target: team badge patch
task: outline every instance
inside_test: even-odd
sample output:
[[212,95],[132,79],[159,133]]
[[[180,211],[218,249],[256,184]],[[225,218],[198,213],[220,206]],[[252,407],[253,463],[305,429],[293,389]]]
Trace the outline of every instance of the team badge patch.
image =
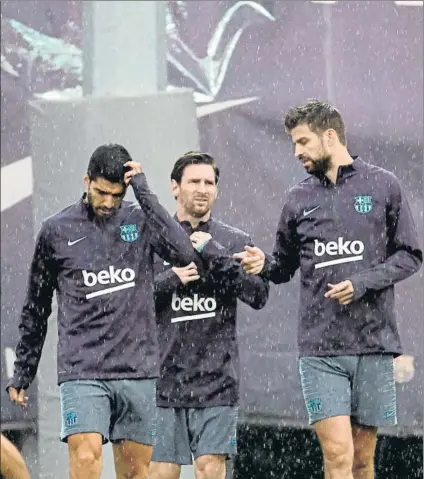
[[317,413],[321,411],[322,409],[322,401],[320,398],[316,398],[308,401],[307,408],[310,413]]
[[73,426],[77,424],[77,414],[74,412],[69,412],[65,414],[65,419],[67,426]]
[[137,229],[137,225],[135,224],[126,224],[128,225],[124,225],[120,226],[122,240],[126,242],[132,242],[136,241],[139,237],[139,233]]
[[354,206],[356,211],[361,214],[366,214],[370,212],[372,210],[373,206],[372,196],[356,196],[355,198],[355,202]]

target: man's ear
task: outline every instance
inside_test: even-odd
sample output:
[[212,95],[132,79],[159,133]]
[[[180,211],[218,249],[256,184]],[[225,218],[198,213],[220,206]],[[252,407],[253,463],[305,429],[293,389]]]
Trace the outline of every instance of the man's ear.
[[88,187],[90,182],[90,178],[89,178],[88,174],[85,174],[83,180],[85,185]]
[[338,140],[338,136],[335,130],[333,129],[328,129],[325,133],[325,134],[327,138],[327,143],[329,147],[331,147],[335,146]]
[[171,180],[171,188],[172,194],[175,199],[177,199],[179,195],[179,185],[175,179]]

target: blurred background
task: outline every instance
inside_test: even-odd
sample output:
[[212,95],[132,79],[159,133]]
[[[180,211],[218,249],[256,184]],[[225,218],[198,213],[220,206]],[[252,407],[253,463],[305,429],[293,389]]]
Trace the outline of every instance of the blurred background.
[[[282,118],[287,109],[312,97],[331,101],[339,108],[346,123],[350,154],[392,170],[402,181],[423,241],[423,1],[157,1],[33,1],[1,0],[1,428],[23,452],[35,479],[67,478],[67,447],[58,441],[60,421],[56,368],[57,330],[53,313],[37,380],[30,388],[30,406],[24,411],[9,403],[4,389],[12,373],[18,324],[34,239],[42,219],[77,199],[82,192],[82,179],[91,151],[102,142],[122,142],[145,168],[152,187],[171,212],[174,203],[168,188],[171,165],[185,151],[200,148],[213,155],[221,168],[220,196],[215,209],[215,216],[252,234],[255,243],[270,251],[286,190],[304,176],[283,129]],[[297,335],[298,279],[288,284],[272,288],[269,303],[260,313],[241,306],[238,318],[242,399],[239,432],[239,454],[228,475],[240,479],[284,478],[322,478],[321,457],[316,439],[307,424],[297,369]],[[423,476],[423,297],[421,272],[397,286],[397,312],[405,353],[396,363],[399,427],[380,432],[377,454],[377,477],[382,479],[417,478]],[[105,447],[104,478],[114,478],[110,448]],[[194,478],[189,467],[183,470],[184,478]]]

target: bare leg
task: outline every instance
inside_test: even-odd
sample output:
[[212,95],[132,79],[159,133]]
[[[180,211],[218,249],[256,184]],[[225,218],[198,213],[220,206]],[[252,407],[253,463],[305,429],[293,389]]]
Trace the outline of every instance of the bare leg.
[[102,467],[102,438],[101,434],[95,433],[83,433],[81,434],[75,434],[68,437],[68,444],[70,467],[70,479],[100,479]]
[[222,455],[204,455],[197,458],[195,462],[195,475],[196,479],[225,479],[226,471],[226,456]]
[[137,443],[132,441],[125,440],[113,445],[113,450],[114,454],[116,477],[118,479],[148,479],[148,474],[149,466],[152,454],[152,446]]
[[0,468],[1,474],[7,479],[30,479],[29,472],[25,464],[25,462],[21,454],[11,441],[1,434],[1,452],[0,457],[1,461]]
[[352,424],[352,431],[354,448],[353,475],[354,479],[374,479],[374,459],[377,440],[377,428]]
[[325,479],[354,479],[352,474],[354,451],[350,416],[336,416],[316,422],[314,427],[321,445],[324,458]]

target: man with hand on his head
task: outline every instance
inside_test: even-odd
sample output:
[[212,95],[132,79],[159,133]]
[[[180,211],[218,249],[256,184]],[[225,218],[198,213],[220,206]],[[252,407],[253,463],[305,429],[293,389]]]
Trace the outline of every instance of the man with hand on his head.
[[[158,374],[158,350],[154,304],[153,259],[154,253],[178,266],[183,266],[196,259],[196,253],[183,228],[169,215],[149,188],[140,164],[134,161],[122,145],[112,144],[99,146],[91,156],[84,180],[86,191],[80,200],[45,220],[38,235],[30,272],[28,289],[19,324],[20,340],[17,346],[14,375],[7,387],[11,401],[26,406],[25,392],[35,377],[47,331],[47,321],[51,311],[53,294],[56,290],[58,306],[58,375],[62,414],[61,440],[68,444],[71,479],[100,479],[102,466],[102,444],[110,440],[113,446],[117,479],[147,479],[155,430],[155,385]],[[130,184],[138,203],[133,204],[123,199]]]

